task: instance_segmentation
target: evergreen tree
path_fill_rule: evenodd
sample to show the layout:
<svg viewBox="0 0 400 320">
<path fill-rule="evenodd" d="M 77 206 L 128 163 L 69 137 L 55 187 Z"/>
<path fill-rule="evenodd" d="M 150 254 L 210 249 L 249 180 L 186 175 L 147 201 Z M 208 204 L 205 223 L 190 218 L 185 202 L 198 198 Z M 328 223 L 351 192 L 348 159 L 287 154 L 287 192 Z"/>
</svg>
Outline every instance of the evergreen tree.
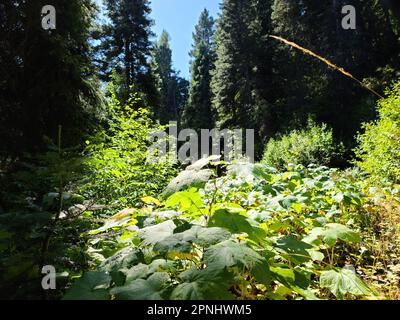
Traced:
<svg viewBox="0 0 400 320">
<path fill-rule="evenodd" d="M 279 98 L 276 100 L 276 105 L 279 112 L 279 120 L 280 128 L 288 127 L 292 126 L 303 113 L 308 113 L 307 107 L 308 89 L 308 83 L 304 80 L 305 76 L 304 71 L 315 66 L 315 61 L 299 53 L 293 49 L 283 44 L 277 42 L 273 44 L 274 52 L 273 59 L 275 83 L 275 89 Z M 299 1 L 283 0 L 275 0 L 272 5 L 271 24 L 272 22 L 272 34 L 294 41 L 305 47 L 312 49 L 310 43 L 306 41 L 305 23 L 301 23 L 302 19 L 302 9 Z M 321 78 L 321 82 L 325 79 Z M 306 96 L 303 92 L 307 92 Z"/>
<path fill-rule="evenodd" d="M 270 0 L 225 0 L 222 4 L 222 12 L 217 25 L 216 36 L 216 62 L 211 85 L 213 94 L 213 107 L 217 115 L 217 127 L 257 128 L 257 142 L 261 142 L 266 135 L 272 134 L 275 130 L 274 112 L 271 102 L 275 99 L 272 90 L 272 54 L 271 45 L 267 37 L 270 32 Z M 259 153 L 262 149 L 261 143 L 256 143 L 260 148 Z"/>
<path fill-rule="evenodd" d="M 336 0 L 322 2 L 317 0 L 290 1 L 286 0 L 275 0 L 273 6 L 272 21 L 275 34 L 293 41 L 323 56 L 351 73 L 359 79 L 368 79 L 372 81 L 380 77 L 376 72 L 394 61 L 393 53 L 398 52 L 396 40 L 389 21 L 379 1 L 371 0 L 355 0 L 350 3 L 348 1 Z M 293 49 L 281 44 L 276 44 L 274 63 L 276 67 L 277 90 L 282 98 L 278 102 L 282 127 L 297 125 L 306 122 L 309 115 L 313 114 L 318 120 L 329 123 L 333 128 L 337 137 L 350 143 L 354 134 L 362 121 L 369 120 L 372 115 L 371 111 L 375 97 L 370 95 L 355 82 L 339 73 L 328 68 L 322 63 Z M 355 30 L 346 30 L 342 28 L 342 7 L 348 4 L 355 6 L 357 15 L 357 25 Z"/>
<path fill-rule="evenodd" d="M 179 72 L 176 72 L 175 75 L 176 90 L 175 91 L 176 98 L 175 100 L 177 104 L 178 112 L 178 123 L 182 122 L 181 118 L 184 111 L 185 110 L 188 103 L 189 93 L 189 85 L 190 85 L 188 80 L 184 78 L 179 76 Z"/>
<path fill-rule="evenodd" d="M 0 148 L 17 152 L 38 150 L 45 144 L 44 136 L 56 139 L 59 125 L 63 127 L 63 142 L 65 146 L 80 143 L 85 135 L 96 122 L 96 117 L 99 113 L 99 103 L 93 66 L 90 60 L 89 32 L 94 14 L 94 3 L 90 0 L 65 1 L 55 0 L 51 3 L 56 9 L 56 30 L 42 30 L 39 12 L 49 3 L 43 0 L 31 1 L 20 0 L 16 1 L 6 0 L 0 3 L 0 64 L 2 68 L 0 75 L 0 115 Z"/>
<path fill-rule="evenodd" d="M 151 28 L 153 22 L 149 16 L 151 12 L 150 3 L 148 0 L 105 0 L 108 17 L 110 22 L 103 27 L 102 41 L 99 49 L 101 53 L 98 58 L 101 65 L 103 79 L 108 81 L 113 68 L 114 68 L 124 81 L 125 92 L 121 98 L 125 101 L 129 96 L 131 85 L 135 86 L 134 90 L 144 94 L 144 102 L 154 107 L 158 104 L 157 93 L 154 83 L 154 77 L 151 71 L 148 61 L 151 54 L 151 38 L 153 34 Z"/>
<path fill-rule="evenodd" d="M 192 59 L 191 64 L 191 78 L 189 90 L 189 97 L 188 102 L 182 114 L 182 127 L 198 130 L 203 129 L 211 129 L 213 125 L 213 120 L 211 102 L 212 97 L 211 88 L 211 73 L 214 67 L 215 56 L 213 40 L 214 32 L 214 20 L 209 14 L 208 10 L 204 9 L 200 16 L 199 21 L 195 28 L 193 35 L 193 43 L 190 55 Z"/>
<path fill-rule="evenodd" d="M 252 113 L 257 134 L 256 136 L 257 142 L 263 142 L 268 138 L 275 134 L 277 130 L 277 111 L 274 105 L 277 98 L 275 87 L 273 72 L 273 48 L 272 43 L 268 37 L 271 33 L 271 0 L 250 0 L 251 10 L 251 14 L 249 20 L 250 32 L 249 36 L 251 41 L 250 53 L 252 54 L 250 62 L 252 70 L 252 92 L 254 103 Z M 262 144 L 256 145 L 256 152 L 262 152 Z"/>
<path fill-rule="evenodd" d="M 170 121 L 178 121 L 180 112 L 186 102 L 187 96 L 187 90 L 188 84 L 186 80 L 182 79 L 172 66 L 172 53 L 169 42 L 169 34 L 164 30 L 161 35 L 159 40 L 154 46 L 152 58 L 152 68 L 157 80 L 158 88 L 160 96 L 160 105 L 156 113 L 158 118 L 162 124 L 166 124 Z"/>
<path fill-rule="evenodd" d="M 245 128 L 250 122 L 252 100 L 250 86 L 251 67 L 249 63 L 250 59 L 250 45 L 248 19 L 250 8 L 249 1 L 245 0 L 225 0 L 222 4 L 222 10 L 221 15 L 218 21 L 216 33 L 216 54 L 217 56 L 211 85 L 213 94 L 213 105 L 217 114 L 217 127 L 230 127 L 237 126 Z"/>
</svg>

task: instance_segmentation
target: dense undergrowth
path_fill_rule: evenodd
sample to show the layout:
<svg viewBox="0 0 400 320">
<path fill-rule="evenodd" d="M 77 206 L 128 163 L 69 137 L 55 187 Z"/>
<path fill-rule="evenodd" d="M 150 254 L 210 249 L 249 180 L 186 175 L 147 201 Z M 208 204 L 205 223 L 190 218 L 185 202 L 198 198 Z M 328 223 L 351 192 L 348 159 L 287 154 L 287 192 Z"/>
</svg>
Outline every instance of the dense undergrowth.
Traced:
<svg viewBox="0 0 400 320">
<path fill-rule="evenodd" d="M 374 248 L 372 239 L 366 238 L 375 219 L 379 219 L 379 214 L 374 212 L 372 199 L 362 192 L 362 186 L 356 182 L 356 176 L 347 177 L 336 170 L 314 166 L 305 167 L 301 166 L 289 167 L 283 173 L 262 164 L 243 164 L 229 165 L 225 176 L 212 178 L 200 190 L 190 186 L 200 184 L 195 175 L 204 169 L 201 162 L 188 170 L 194 178 L 179 187 L 184 188 L 161 201 L 152 197 L 144 197 L 142 206 L 124 209 L 105 221 L 104 225 L 90 232 L 91 236 L 87 250 L 92 259 L 93 269 L 75 282 L 64 298 L 69 299 L 318 299 L 351 299 L 362 298 L 377 299 L 393 292 L 397 278 L 387 276 L 396 274 L 387 264 L 387 258 L 374 256 L 377 250 L 384 256 L 383 248 Z M 379 282 L 379 272 L 392 287 L 390 293 L 377 290 Z"/>
<path fill-rule="evenodd" d="M 262 162 L 283 170 L 288 164 L 292 163 L 301 164 L 306 166 L 317 163 L 325 166 L 334 167 L 343 166 L 345 157 L 345 146 L 341 143 L 337 143 L 334 139 L 332 130 L 326 124 L 318 125 L 313 121 L 309 119 L 307 127 L 301 130 L 294 130 L 286 134 L 270 139 L 266 145 Z"/>
<path fill-rule="evenodd" d="M 216 156 L 198 161 L 177 175 L 177 165 L 166 157 L 155 163 L 146 161 L 147 134 L 164 128 L 152 122 L 148 112 L 138 107 L 139 97 L 132 96 L 127 106 L 121 106 L 112 94 L 110 100 L 113 112 L 106 129 L 91 137 L 83 151 L 62 149 L 62 127 L 59 131 L 58 143 L 51 144 L 48 152 L 36 157 L 26 156 L 9 160 L 6 171 L 1 172 L 0 242 L 1 298 L 58 299 L 339 299 L 400 299 L 400 187 L 397 172 L 397 152 L 386 153 L 387 144 L 397 146 L 397 115 L 399 94 L 397 85 L 387 99 L 381 101 L 378 122 L 366 125 L 366 132 L 359 135 L 358 168 L 341 170 L 311 163 L 330 158 L 316 142 L 334 147 L 329 130 L 322 127 L 291 133 L 289 138 L 270 143 L 263 163 L 224 163 Z M 57 289 L 52 291 L 41 290 L 41 267 L 45 265 L 53 265 L 57 272 Z M 281 154 L 283 159 L 275 167 L 267 164 L 271 157 L 285 142 L 299 138 L 307 148 L 297 149 Z M 296 156 L 296 151 L 302 151 L 304 157 Z"/>
</svg>

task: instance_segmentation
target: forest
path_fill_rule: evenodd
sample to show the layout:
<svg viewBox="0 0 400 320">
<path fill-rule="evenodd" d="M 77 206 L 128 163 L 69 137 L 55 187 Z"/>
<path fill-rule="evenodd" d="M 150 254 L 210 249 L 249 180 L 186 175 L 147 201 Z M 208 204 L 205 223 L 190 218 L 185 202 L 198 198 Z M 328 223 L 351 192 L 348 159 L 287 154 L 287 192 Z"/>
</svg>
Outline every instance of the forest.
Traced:
<svg viewBox="0 0 400 320">
<path fill-rule="evenodd" d="M 400 4 L 397 0 L 221 0 L 217 17 L 204 8 L 193 30 L 183 30 L 192 34 L 189 80 L 175 68 L 169 30 L 155 35 L 151 16 L 153 0 L 1 0 L 0 5 L 0 300 L 400 300 Z M 243 147 L 232 156 L 232 135 Z"/>
</svg>

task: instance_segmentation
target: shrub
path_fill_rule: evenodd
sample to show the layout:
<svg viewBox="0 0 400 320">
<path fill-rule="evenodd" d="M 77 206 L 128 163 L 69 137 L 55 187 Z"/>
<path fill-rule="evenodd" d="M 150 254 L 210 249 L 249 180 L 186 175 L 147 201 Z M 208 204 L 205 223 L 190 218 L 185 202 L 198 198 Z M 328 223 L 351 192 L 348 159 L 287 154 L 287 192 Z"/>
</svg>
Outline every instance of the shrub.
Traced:
<svg viewBox="0 0 400 320">
<path fill-rule="evenodd" d="M 378 119 L 373 122 L 364 124 L 362 128 L 366 131 L 362 134 L 358 135 L 359 146 L 355 151 L 357 158 L 355 162 L 363 171 L 371 175 L 371 178 L 376 181 L 382 182 L 386 180 L 397 183 L 400 182 L 400 82 L 393 85 L 392 89 L 388 89 L 386 93 L 386 98 L 379 101 L 377 110 L 378 112 Z"/>
<path fill-rule="evenodd" d="M 378 298 L 357 275 L 361 268 L 359 254 L 361 238 L 351 214 L 361 211 L 365 199 L 358 185 L 346 178 L 340 177 L 338 170 L 314 166 L 307 168 L 297 166 L 289 172 L 276 173 L 275 169 L 259 164 L 241 164 L 239 172 L 235 166 L 229 166 L 225 174 L 217 178 L 211 178 L 200 190 L 195 187 L 173 193 L 164 201 L 150 199 L 139 207 L 124 210 L 104 220 L 104 225 L 89 232 L 92 237 L 88 242 L 88 253 L 98 267 L 80 277 L 66 293 L 63 299 L 163 300 L 273 300 Z M 204 162 L 200 160 L 194 167 L 202 167 Z M 353 268 L 343 268 L 344 261 Z"/>
<path fill-rule="evenodd" d="M 337 145 L 334 141 L 332 131 L 325 124 L 317 125 L 310 120 L 307 126 L 304 130 L 294 130 L 287 134 L 282 135 L 275 139 L 270 139 L 265 148 L 263 162 L 269 165 L 281 169 L 285 168 L 288 164 L 300 164 L 306 166 L 313 164 L 324 165 L 328 166 L 333 164 L 336 159 L 341 158 L 344 152 L 344 146 L 341 144 Z"/>
<path fill-rule="evenodd" d="M 118 100 L 113 86 L 111 86 L 110 111 L 112 115 L 107 128 L 94 135 L 87 143 L 87 147 L 85 151 L 87 174 L 83 183 L 83 190 L 86 197 L 107 204 L 113 204 L 119 206 L 134 206 L 142 196 L 159 194 L 176 172 L 174 168 L 175 164 L 167 156 L 161 157 L 156 161 L 148 161 L 147 154 L 149 143 L 148 138 L 151 133 L 165 129 L 152 119 L 149 111 L 140 107 L 142 102 L 138 94 L 132 94 L 126 104 L 122 105 Z"/>
</svg>

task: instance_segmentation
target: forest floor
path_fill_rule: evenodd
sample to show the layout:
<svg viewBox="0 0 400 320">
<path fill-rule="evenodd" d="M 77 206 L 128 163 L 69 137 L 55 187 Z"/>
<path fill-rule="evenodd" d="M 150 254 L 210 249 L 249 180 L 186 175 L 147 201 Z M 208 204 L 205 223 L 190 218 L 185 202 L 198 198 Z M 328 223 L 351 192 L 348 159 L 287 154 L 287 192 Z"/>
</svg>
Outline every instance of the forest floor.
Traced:
<svg viewBox="0 0 400 320">
<path fill-rule="evenodd" d="M 181 172 L 159 196 L 140 197 L 135 206 L 127 207 L 96 205 L 73 192 L 73 185 L 63 195 L 65 209 L 55 221 L 59 198 L 57 193 L 49 193 L 37 199 L 30 184 L 24 184 L 31 176 L 19 170 L 17 189 L 26 191 L 14 198 L 8 193 L 8 203 L 14 201 L 19 207 L 0 214 L 0 258 L 3 266 L 1 296 L 7 298 L 41 297 L 45 299 L 232 299 L 400 299 L 400 203 L 398 190 L 373 188 L 356 170 L 341 171 L 317 166 L 293 166 L 282 172 L 261 164 L 223 165 L 210 162 Z M 44 263 L 54 265 L 57 271 L 57 290 L 49 295 L 40 289 L 40 267 Z M 26 204 L 21 210 L 21 200 Z"/>
</svg>

